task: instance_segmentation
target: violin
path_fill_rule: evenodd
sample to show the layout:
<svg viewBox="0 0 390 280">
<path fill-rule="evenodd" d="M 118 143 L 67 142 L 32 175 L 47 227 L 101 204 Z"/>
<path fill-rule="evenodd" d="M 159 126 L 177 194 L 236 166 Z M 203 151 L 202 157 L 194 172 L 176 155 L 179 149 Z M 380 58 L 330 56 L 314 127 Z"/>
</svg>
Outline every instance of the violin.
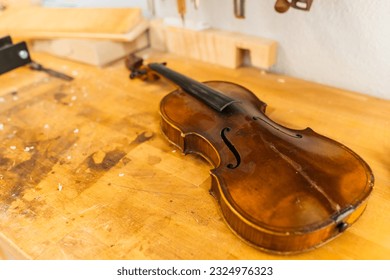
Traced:
<svg viewBox="0 0 390 280">
<path fill-rule="evenodd" d="M 220 81 L 213 81 L 201 83 L 174 71 L 160 63 L 151 63 L 145 66 L 141 58 L 130 57 L 127 61 L 127 66 L 131 71 L 130 78 L 153 79 L 162 76 L 176 84 L 178 88 L 164 97 L 160 103 L 161 129 L 168 140 L 185 154 L 193 153 L 203 156 L 211 165 L 211 185 L 210 192 L 217 201 L 223 216 L 229 228 L 246 242 L 260 249 L 273 253 L 284 254 L 304 252 L 322 245 L 338 236 L 354 223 L 364 211 L 374 184 L 374 177 L 370 168 L 364 160 L 349 148 L 308 128 L 301 130 L 290 129 L 275 122 L 266 116 L 266 104 L 260 100 L 249 90 L 232 82 Z"/>
</svg>

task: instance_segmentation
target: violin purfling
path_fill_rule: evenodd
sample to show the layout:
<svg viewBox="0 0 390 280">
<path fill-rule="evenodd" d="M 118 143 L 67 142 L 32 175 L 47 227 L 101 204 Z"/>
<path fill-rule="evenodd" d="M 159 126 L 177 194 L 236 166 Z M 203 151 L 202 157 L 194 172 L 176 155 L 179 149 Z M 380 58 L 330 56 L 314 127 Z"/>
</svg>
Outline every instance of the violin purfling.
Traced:
<svg viewBox="0 0 390 280">
<path fill-rule="evenodd" d="M 210 192 L 217 200 L 224 218 L 230 229 L 245 241 L 256 247 L 269 252 L 281 254 L 299 253 L 318 247 L 338 236 L 356 221 L 364 211 L 374 184 L 374 177 L 370 168 L 364 160 L 349 148 L 308 128 L 301 130 L 290 129 L 275 122 L 265 115 L 266 104 L 258 99 L 251 91 L 234 83 L 222 81 L 215 81 L 200 83 L 168 68 L 164 64 L 154 63 L 144 66 L 140 59 L 128 58 L 127 64 L 133 78 L 138 77 L 145 79 L 161 75 L 176 84 L 178 88 L 164 97 L 160 103 L 161 129 L 168 140 L 186 154 L 193 153 L 201 155 L 213 166 L 210 172 L 212 181 Z"/>
</svg>

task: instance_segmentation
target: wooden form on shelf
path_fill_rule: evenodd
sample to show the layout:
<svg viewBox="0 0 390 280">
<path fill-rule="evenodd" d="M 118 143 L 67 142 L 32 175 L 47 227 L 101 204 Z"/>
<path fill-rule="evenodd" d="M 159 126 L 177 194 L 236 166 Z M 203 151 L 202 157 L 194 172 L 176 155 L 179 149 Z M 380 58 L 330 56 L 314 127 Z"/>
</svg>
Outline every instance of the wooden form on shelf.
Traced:
<svg viewBox="0 0 390 280">
<path fill-rule="evenodd" d="M 32 6 L 33 7 L 11 8 L 3 12 L 0 21 L 0 33 L 10 34 L 14 37 L 29 39 L 70 38 L 99 39 L 111 39 L 125 41 L 129 41 L 133 40 L 135 31 L 142 29 L 138 33 L 143 32 L 147 27 L 147 23 L 144 22 L 140 9 L 132 8 L 122 8 L 124 9 L 113 8 L 47 8 Z"/>
<path fill-rule="evenodd" d="M 130 8 L 121 9 L 109 8 L 98 9 L 96 8 L 60 8 L 25 7 L 21 8 L 12 8 L 6 11 L 0 18 L 0 33 L 4 32 L 18 38 L 30 40 L 33 50 L 46 52 L 58 56 L 94 65 L 101 66 L 121 58 L 130 52 L 134 52 L 147 46 L 148 42 L 147 32 L 148 23 L 142 16 L 140 9 Z"/>
<path fill-rule="evenodd" d="M 39 40 L 35 40 L 32 44 L 33 50 L 46 52 L 54 55 L 97 66 L 102 66 L 112 62 L 121 58 L 132 52 L 136 51 L 145 47 L 148 45 L 148 37 L 146 32 L 145 32 L 131 42 L 125 42 L 108 40 L 68 39 Z"/>
<path fill-rule="evenodd" d="M 189 29 L 164 25 L 161 20 L 155 20 L 150 22 L 150 39 L 151 47 L 157 50 L 166 51 L 179 55 L 231 68 L 236 68 L 243 64 L 245 52 L 249 52 L 252 66 L 268 69 L 276 62 L 277 42 L 272 40 L 242 34 L 238 33 L 212 29 L 198 31 Z"/>
</svg>

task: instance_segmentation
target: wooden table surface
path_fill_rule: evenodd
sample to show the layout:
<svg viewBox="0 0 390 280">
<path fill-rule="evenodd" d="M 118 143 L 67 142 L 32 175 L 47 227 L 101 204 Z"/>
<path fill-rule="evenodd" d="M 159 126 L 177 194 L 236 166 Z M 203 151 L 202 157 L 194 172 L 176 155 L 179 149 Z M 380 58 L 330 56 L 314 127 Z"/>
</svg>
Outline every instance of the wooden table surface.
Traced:
<svg viewBox="0 0 390 280">
<path fill-rule="evenodd" d="M 131 81 L 122 61 L 105 68 L 97 68 L 34 52 L 33 58 L 44 65 L 74 76 L 75 81 L 67 82 L 22 67 L 0 77 L 0 246 L 3 257 L 36 259 L 390 259 L 390 129 L 390 102 L 359 94 L 247 68 L 232 70 L 166 54 L 150 53 L 150 60 L 167 61 L 170 67 L 198 80 L 224 80 L 236 82 L 250 89 L 268 104 L 268 115 L 277 122 L 288 127 L 300 129 L 309 127 L 348 146 L 364 158 L 373 170 L 376 181 L 367 209 L 361 218 L 340 237 L 313 251 L 291 256 L 278 256 L 267 254 L 249 246 L 228 229 L 214 199 L 208 191 L 210 185 L 209 164 L 198 156 L 184 156 L 165 140 L 160 131 L 158 107 L 160 99 L 175 87 L 164 81 L 149 84 L 139 80 Z"/>
</svg>

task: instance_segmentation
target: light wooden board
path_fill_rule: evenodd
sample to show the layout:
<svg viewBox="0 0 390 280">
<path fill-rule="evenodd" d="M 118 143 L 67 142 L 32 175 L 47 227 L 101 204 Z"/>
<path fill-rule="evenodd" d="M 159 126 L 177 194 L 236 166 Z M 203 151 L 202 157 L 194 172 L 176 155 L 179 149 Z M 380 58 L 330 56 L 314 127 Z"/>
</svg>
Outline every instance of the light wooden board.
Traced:
<svg viewBox="0 0 390 280">
<path fill-rule="evenodd" d="M 9 34 L 15 37 L 31 39 L 64 38 L 105 39 L 112 39 L 128 41 L 133 39 L 147 28 L 147 23 L 143 18 L 140 9 L 136 8 L 47 8 L 35 6 L 29 7 L 20 7 L 10 8 L 4 11 L 0 17 L 0 34 Z"/>
<path fill-rule="evenodd" d="M 276 41 L 268 39 L 215 29 L 209 29 L 197 31 L 185 28 L 169 26 L 163 24 L 162 20 L 154 20 L 150 22 L 150 35 L 151 47 L 157 50 L 170 52 L 179 55 L 230 68 L 236 68 L 242 65 L 247 55 L 250 60 L 251 65 L 259 68 L 268 69 L 276 62 L 277 45 Z"/>
<path fill-rule="evenodd" d="M 40 54 L 33 53 L 35 59 L 46 66 L 75 76 L 75 81 L 68 83 L 22 67 L 0 77 L 0 176 L 0 242 L 3 256 L 37 259 L 388 259 L 390 255 L 390 189 L 389 156 L 390 141 L 389 120 L 390 102 L 359 94 L 247 68 L 233 70 L 167 54 L 149 53 L 149 61 L 166 61 L 170 67 L 198 80 L 224 80 L 238 83 L 250 89 L 269 105 L 268 114 L 276 122 L 289 127 L 302 129 L 308 126 L 321 133 L 347 145 L 364 158 L 372 168 L 376 179 L 375 188 L 366 211 L 359 221 L 338 238 L 313 251 L 293 256 L 277 256 L 264 253 L 248 245 L 231 232 L 224 222 L 215 200 L 209 194 L 209 165 L 199 157 L 190 155 L 184 156 L 168 143 L 160 131 L 158 108 L 159 100 L 174 88 L 171 84 L 161 81 L 152 84 L 128 79 L 128 73 L 122 62 L 102 69 Z"/>
<path fill-rule="evenodd" d="M 121 42 L 109 40 L 81 39 L 61 39 L 39 40 L 34 40 L 31 44 L 33 50 L 43 52 L 73 60 L 98 66 L 102 66 L 124 57 L 130 53 L 135 52 L 144 48 L 147 47 L 149 42 L 147 32 L 145 32 L 133 41 L 125 42 Z"/>
</svg>

